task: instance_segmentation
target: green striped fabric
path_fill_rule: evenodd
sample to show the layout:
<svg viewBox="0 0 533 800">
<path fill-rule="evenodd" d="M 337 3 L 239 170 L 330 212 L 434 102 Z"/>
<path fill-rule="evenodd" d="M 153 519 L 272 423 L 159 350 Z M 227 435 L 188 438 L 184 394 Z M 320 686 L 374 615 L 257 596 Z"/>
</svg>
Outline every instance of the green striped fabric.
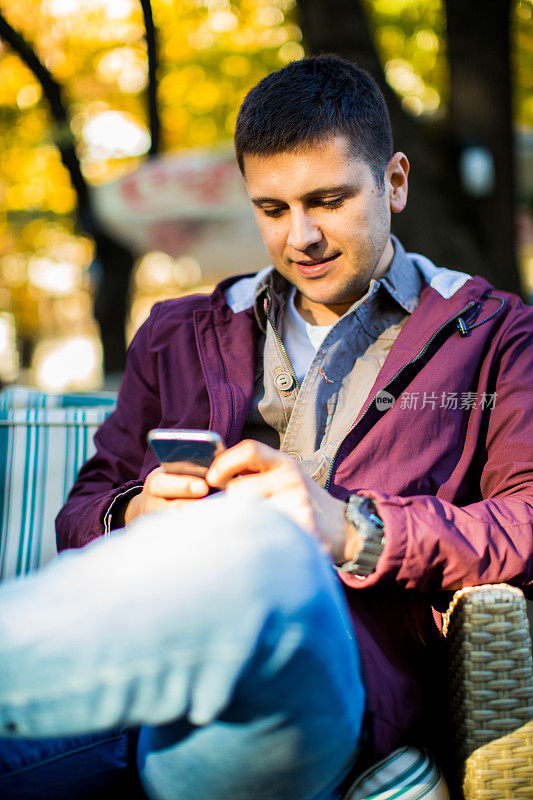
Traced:
<svg viewBox="0 0 533 800">
<path fill-rule="evenodd" d="M 44 392 L 25 386 L 13 385 L 4 388 L 0 393 L 0 411 L 16 408 L 48 408 L 108 406 L 113 408 L 116 403 L 116 392 L 68 393 L 61 394 Z"/>
<path fill-rule="evenodd" d="M 449 793 L 442 773 L 426 752 L 413 747 L 401 747 L 357 777 L 342 800 L 449 800 Z"/>
<path fill-rule="evenodd" d="M 97 429 L 113 409 L 101 406 L 92 408 L 53 408 L 13 409 L 0 412 L 0 580 L 24 574 L 41 566 L 56 555 L 55 518 L 64 502 L 81 466 L 94 451 L 93 439 Z"/>
</svg>

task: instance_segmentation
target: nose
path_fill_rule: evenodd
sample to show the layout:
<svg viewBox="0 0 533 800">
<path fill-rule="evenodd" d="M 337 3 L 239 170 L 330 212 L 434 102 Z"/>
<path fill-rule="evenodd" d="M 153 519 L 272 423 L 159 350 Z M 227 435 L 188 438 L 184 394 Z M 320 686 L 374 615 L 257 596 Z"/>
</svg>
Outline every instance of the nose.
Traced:
<svg viewBox="0 0 533 800">
<path fill-rule="evenodd" d="M 320 229 L 310 217 L 304 209 L 291 209 L 290 220 L 290 227 L 287 239 L 287 244 L 296 250 L 304 252 L 308 247 L 321 241 L 322 237 L 322 232 Z"/>
</svg>

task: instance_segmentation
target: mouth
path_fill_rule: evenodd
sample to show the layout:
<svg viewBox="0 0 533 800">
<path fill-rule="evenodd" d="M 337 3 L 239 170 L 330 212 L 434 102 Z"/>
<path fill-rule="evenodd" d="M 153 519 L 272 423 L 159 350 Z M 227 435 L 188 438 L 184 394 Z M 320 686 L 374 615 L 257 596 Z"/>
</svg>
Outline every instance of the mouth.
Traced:
<svg viewBox="0 0 533 800">
<path fill-rule="evenodd" d="M 340 253 L 337 253 L 325 258 L 319 259 L 308 259 L 300 261 L 294 260 L 293 261 L 299 273 L 306 277 L 318 277 L 325 273 L 332 262 L 339 257 Z"/>
</svg>

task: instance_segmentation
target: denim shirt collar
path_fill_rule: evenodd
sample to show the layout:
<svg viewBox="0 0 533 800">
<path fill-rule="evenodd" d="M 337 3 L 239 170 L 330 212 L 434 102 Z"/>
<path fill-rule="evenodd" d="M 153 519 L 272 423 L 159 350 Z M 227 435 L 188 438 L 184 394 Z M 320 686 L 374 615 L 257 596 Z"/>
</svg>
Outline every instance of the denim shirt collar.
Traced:
<svg viewBox="0 0 533 800">
<path fill-rule="evenodd" d="M 391 238 L 394 248 L 394 255 L 388 270 L 379 282 L 389 294 L 404 310 L 410 314 L 415 310 L 419 303 L 420 294 L 422 289 L 422 278 L 420 273 L 408 257 L 402 245 L 395 236 L 391 234 Z"/>
</svg>

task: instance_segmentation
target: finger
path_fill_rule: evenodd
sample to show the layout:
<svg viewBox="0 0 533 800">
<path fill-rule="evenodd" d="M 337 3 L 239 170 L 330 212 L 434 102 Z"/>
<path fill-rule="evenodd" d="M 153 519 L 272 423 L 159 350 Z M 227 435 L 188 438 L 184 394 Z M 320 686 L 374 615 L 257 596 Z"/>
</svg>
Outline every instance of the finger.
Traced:
<svg viewBox="0 0 533 800">
<path fill-rule="evenodd" d="M 274 469 L 263 472 L 237 476 L 227 482 L 225 488 L 228 493 L 240 493 L 252 494 L 264 497 L 270 497 L 279 493 L 289 493 L 294 496 L 305 493 L 305 486 L 299 475 L 295 474 L 291 469 L 284 469 L 284 465 L 278 469 Z"/>
<path fill-rule="evenodd" d="M 209 487 L 203 479 L 197 477 L 167 473 L 162 470 L 156 470 L 147 477 L 145 483 L 145 487 L 148 492 L 154 496 L 166 499 L 197 498 L 207 495 Z"/>
<path fill-rule="evenodd" d="M 151 502 L 154 504 L 152 510 L 162 510 L 179 509 L 190 506 L 193 503 L 197 502 L 197 498 L 169 499 L 154 497 Z"/>
<path fill-rule="evenodd" d="M 252 440 L 245 440 L 234 446 L 224 451 L 216 457 L 206 475 L 206 480 L 210 485 L 220 487 L 236 476 L 250 472 L 261 472 L 286 463 L 293 463 L 286 455 L 260 442 Z"/>
<path fill-rule="evenodd" d="M 179 510 L 192 504 L 198 502 L 198 498 L 174 499 L 167 499 L 151 495 L 149 497 L 140 511 L 130 519 L 130 522 L 138 516 L 154 512 L 174 510 Z"/>
</svg>

